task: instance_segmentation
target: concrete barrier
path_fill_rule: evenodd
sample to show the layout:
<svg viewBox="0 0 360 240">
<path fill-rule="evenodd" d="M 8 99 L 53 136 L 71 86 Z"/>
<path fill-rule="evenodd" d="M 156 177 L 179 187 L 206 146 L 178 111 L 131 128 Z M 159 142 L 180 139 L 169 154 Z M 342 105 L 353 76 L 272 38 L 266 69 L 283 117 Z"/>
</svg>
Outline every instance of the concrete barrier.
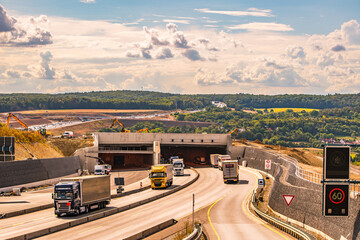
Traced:
<svg viewBox="0 0 360 240">
<path fill-rule="evenodd" d="M 60 224 L 56 226 L 54 226 L 49 228 L 49 233 L 53 233 L 58 231 L 63 230 L 70 227 L 70 224 L 68 223 L 62 223 L 64 224 Z"/>
<path fill-rule="evenodd" d="M 122 240 L 135 240 L 144 238 L 149 236 L 155 233 L 164 229 L 177 223 L 177 222 L 175 219 L 171 219 L 166 221 L 149 228 L 145 230 L 135 234 Z"/>
<path fill-rule="evenodd" d="M 26 184 L 69 175 L 77 172 L 80 167 L 80 162 L 79 157 L 66 157 L 64 158 L 40 159 L 19 161 L 5 162 L 0 162 L 0 188 L 19 186 Z"/>
<path fill-rule="evenodd" d="M 58 231 L 78 225 L 84 223 L 88 222 L 108 216 L 134 208 L 141 205 L 141 202 L 146 201 L 142 200 L 122 207 L 116 208 L 117 211 L 114 209 L 107 210 L 85 217 L 77 219 L 73 221 L 48 228 L 39 230 L 32 233 L 35 237 L 39 237 Z M 177 187 L 175 192 L 179 191 L 197 181 L 199 177 L 199 173 L 195 169 L 191 169 L 196 173 L 196 177 L 189 182 L 181 186 Z M 160 224 L 162 227 L 169 226 L 168 224 L 175 224 L 177 221 L 172 219 Z M 172 194 L 172 190 L 157 196 L 157 200 L 165 196 Z M 12 239 L 28 239 L 26 236 L 29 234 L 24 235 L 18 236 Z M 145 200 L 150 203 L 150 199 L 153 199 L 153 197 Z M 146 234 L 152 232 L 147 230 Z M 137 238 L 130 238 L 133 239 L 139 239 Z M 143 238 L 145 236 L 142 234 Z"/>
</svg>

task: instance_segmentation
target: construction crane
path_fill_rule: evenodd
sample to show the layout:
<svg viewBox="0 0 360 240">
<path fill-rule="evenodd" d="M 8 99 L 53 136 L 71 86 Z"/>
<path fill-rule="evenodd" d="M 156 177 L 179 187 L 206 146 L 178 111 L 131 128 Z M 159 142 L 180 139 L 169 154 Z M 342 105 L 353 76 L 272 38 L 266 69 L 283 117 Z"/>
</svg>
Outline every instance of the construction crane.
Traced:
<svg viewBox="0 0 360 240">
<path fill-rule="evenodd" d="M 18 122 L 27 130 L 28 130 L 28 126 L 17 117 L 11 113 L 9 113 L 7 119 L 7 126 L 10 127 L 10 120 L 11 116 L 13 118 Z"/>
<path fill-rule="evenodd" d="M 120 132 L 122 132 L 129 133 L 130 131 L 131 130 L 126 130 L 124 125 L 116 118 L 113 120 L 112 126 L 111 124 L 110 128 L 113 128 L 116 123 L 118 123 L 122 128 Z"/>
<path fill-rule="evenodd" d="M 149 132 L 148 128 L 143 128 L 145 129 L 140 129 L 136 132 L 138 133 L 143 132 L 149 133 Z"/>
</svg>

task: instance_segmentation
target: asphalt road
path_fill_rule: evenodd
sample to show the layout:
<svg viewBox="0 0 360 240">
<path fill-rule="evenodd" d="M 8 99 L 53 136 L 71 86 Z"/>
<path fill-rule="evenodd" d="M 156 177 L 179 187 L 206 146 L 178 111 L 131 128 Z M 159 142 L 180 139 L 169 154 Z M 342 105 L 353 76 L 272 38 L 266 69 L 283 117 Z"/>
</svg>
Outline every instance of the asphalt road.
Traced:
<svg viewBox="0 0 360 240">
<path fill-rule="evenodd" d="M 195 193 L 195 209 L 199 209 L 209 205 L 222 198 L 219 202 L 216 203 L 211 211 L 209 216 L 214 225 L 214 229 L 219 233 L 221 239 L 283 239 L 283 237 L 273 230 L 266 227 L 258 220 L 254 217 L 249 216 L 248 210 L 242 206 L 246 198 L 257 183 L 256 177 L 246 171 L 241 171 L 241 183 L 234 185 L 223 184 L 222 172 L 217 169 L 207 168 L 197 169 L 200 174 L 200 178 L 194 183 L 188 187 L 178 192 L 158 200 L 115 215 L 87 223 L 49 235 L 42 237 L 41 239 L 122 239 L 133 235 L 139 232 L 172 218 L 179 219 L 192 213 L 192 194 Z"/>
<path fill-rule="evenodd" d="M 113 199 L 109 205 L 104 209 L 91 211 L 90 213 L 86 214 L 81 214 L 78 216 L 67 216 L 59 218 L 54 215 L 54 210 L 53 208 L 40 211 L 6 219 L 0 219 L 0 233 L 1 239 L 5 239 L 17 236 L 31 232 L 41 229 L 48 228 L 54 226 L 87 216 L 96 213 L 110 209 L 113 207 L 118 207 L 125 206 L 138 201 L 163 193 L 164 191 L 168 191 L 180 185 L 182 185 L 189 181 L 195 177 L 195 173 L 190 170 L 186 170 L 186 176 L 182 177 L 175 177 L 173 186 L 172 186 L 167 189 L 161 190 L 147 190 L 127 196 L 119 198 Z M 48 236 L 44 238 L 48 239 L 53 239 L 52 238 Z M 69 239 L 74 239 L 74 236 L 66 238 Z"/>
<path fill-rule="evenodd" d="M 21 196 L 0 197 L 0 214 L 9 212 L 16 211 L 47 204 L 53 203 L 51 196 L 53 192 L 53 187 L 48 187 L 48 188 L 40 190 L 25 192 L 23 192 Z M 116 187 L 114 184 L 114 177 L 124 177 L 126 188 L 125 186 L 125 190 L 131 190 L 135 188 L 139 188 L 140 184 L 135 183 L 148 177 L 148 170 L 137 170 L 135 171 L 127 171 L 111 172 L 111 176 L 112 192 L 114 195 L 116 192 Z M 145 186 L 145 181 L 142 185 Z"/>
<path fill-rule="evenodd" d="M 255 217 L 249 212 L 246 204 L 251 192 L 257 184 L 257 178 L 252 174 L 245 170 L 240 172 L 242 181 L 237 184 L 228 184 L 227 187 L 229 190 L 223 198 L 212 206 L 209 212 L 208 218 L 210 218 L 212 226 L 212 236 L 217 234 L 220 239 L 263 240 L 278 239 L 292 239 L 274 228 Z"/>
</svg>

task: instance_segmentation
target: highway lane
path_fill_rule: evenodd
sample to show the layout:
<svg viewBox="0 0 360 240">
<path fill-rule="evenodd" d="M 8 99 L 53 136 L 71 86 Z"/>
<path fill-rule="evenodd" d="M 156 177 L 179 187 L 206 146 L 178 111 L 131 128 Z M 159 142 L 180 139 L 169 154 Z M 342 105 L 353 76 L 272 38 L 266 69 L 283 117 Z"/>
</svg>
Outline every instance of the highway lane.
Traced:
<svg viewBox="0 0 360 240">
<path fill-rule="evenodd" d="M 53 192 L 53 187 L 49 187 L 44 189 L 26 192 L 23 192 L 20 196 L 0 197 L 0 213 L 6 213 L 30 208 L 48 204 L 53 203 L 51 196 Z M 114 177 L 123 177 L 125 181 L 125 190 L 131 190 L 140 187 L 138 181 L 142 180 L 148 177 L 148 170 L 132 170 L 127 171 L 123 171 L 115 172 L 111 172 L 112 194 L 116 194 L 116 187 L 114 184 Z M 143 181 L 143 186 L 145 186 L 146 181 Z"/>
<path fill-rule="evenodd" d="M 257 185 L 257 179 L 253 174 L 241 169 L 240 174 L 242 180 L 246 179 L 248 181 L 247 185 L 240 181 L 240 184 L 228 184 L 227 188 L 230 189 L 224 197 L 220 201 L 213 205 L 213 206 L 209 212 L 209 216 L 213 226 L 213 229 L 208 231 L 216 231 L 220 238 L 221 239 L 235 239 L 234 236 L 238 239 L 247 240 L 254 240 L 293 239 L 288 237 L 283 233 L 278 230 L 274 229 L 267 224 L 259 220 L 249 213 L 246 204 L 251 192 Z"/>
<path fill-rule="evenodd" d="M 211 214 L 214 218 L 214 222 L 220 233 L 223 237 L 220 239 L 242 239 L 237 236 L 245 236 L 249 239 L 281 239 L 281 236 L 265 227 L 254 218 L 247 216 L 242 207 L 243 202 L 245 198 L 257 183 L 255 177 L 245 171 L 241 171 L 241 184 L 233 185 L 228 185 L 223 183 L 222 172 L 217 169 L 208 168 L 206 169 L 197 169 L 200 174 L 200 178 L 192 185 L 178 192 L 166 197 L 124 212 L 91 222 L 87 223 L 40 238 L 43 239 L 122 239 L 130 236 L 171 218 L 179 219 L 191 213 L 192 209 L 192 194 L 195 193 L 195 209 L 199 209 L 208 205 L 223 197 L 225 198 L 216 204 L 221 204 L 218 212 L 216 208 Z M 228 209 L 223 213 L 230 214 L 224 218 L 221 217 L 222 208 Z M 230 227 L 232 232 L 227 234 L 225 228 Z M 225 218 L 230 216 L 230 220 Z M 248 183 L 244 180 L 250 181 Z M 260 238 L 253 237 L 260 236 Z"/>
<path fill-rule="evenodd" d="M 182 185 L 194 178 L 196 174 L 190 170 L 186 170 L 185 172 L 187 176 L 183 177 L 175 177 L 173 186 L 172 186 L 165 190 L 147 190 L 127 196 L 119 198 L 113 199 L 106 209 L 98 210 L 91 212 L 87 214 L 82 214 L 78 216 L 68 216 L 59 218 L 54 215 L 54 210 L 53 208 L 35 212 L 7 219 L 0 219 L 0 236 L 3 238 L 7 238 L 14 237 L 19 235 L 24 234 L 41 229 L 48 228 L 54 226 L 87 216 L 91 215 L 95 212 L 105 211 L 107 209 L 111 209 L 111 207 L 118 207 L 125 206 L 130 204 L 162 193 L 170 190 L 177 186 Z"/>
</svg>

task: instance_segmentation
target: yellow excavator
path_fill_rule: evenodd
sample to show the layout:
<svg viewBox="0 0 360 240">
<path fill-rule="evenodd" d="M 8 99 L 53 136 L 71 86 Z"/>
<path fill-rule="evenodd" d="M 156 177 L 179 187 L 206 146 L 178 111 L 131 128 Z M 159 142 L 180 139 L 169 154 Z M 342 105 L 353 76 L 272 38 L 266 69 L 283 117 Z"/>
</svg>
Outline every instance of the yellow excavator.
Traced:
<svg viewBox="0 0 360 240">
<path fill-rule="evenodd" d="M 112 126 L 111 124 L 110 128 L 113 128 L 117 122 L 122 128 L 120 131 L 121 132 L 128 133 L 131 131 L 124 128 L 126 127 L 116 118 L 113 120 Z"/>
<path fill-rule="evenodd" d="M 237 129 L 239 128 L 236 128 L 234 129 L 227 134 L 231 134 L 230 135 L 234 134 L 234 139 L 235 139 L 237 135 L 239 130 Z"/>
<path fill-rule="evenodd" d="M 25 129 L 26 130 L 28 130 L 28 126 L 17 117 L 11 113 L 9 113 L 7 119 L 7 126 L 10 127 L 10 120 L 11 116 L 13 118 L 22 125 Z"/>
<path fill-rule="evenodd" d="M 27 131 L 29 130 L 28 125 L 21 121 L 18 117 L 11 113 L 9 113 L 7 119 L 7 126 L 10 127 L 10 121 L 11 117 L 13 118 L 22 125 L 25 129 Z M 53 135 L 44 128 L 42 128 L 38 130 L 38 133 L 44 136 L 45 137 L 47 137 Z"/>
<path fill-rule="evenodd" d="M 149 133 L 149 132 L 148 128 L 143 128 L 145 129 L 140 129 L 136 132 L 139 133 L 144 132 Z"/>
</svg>

